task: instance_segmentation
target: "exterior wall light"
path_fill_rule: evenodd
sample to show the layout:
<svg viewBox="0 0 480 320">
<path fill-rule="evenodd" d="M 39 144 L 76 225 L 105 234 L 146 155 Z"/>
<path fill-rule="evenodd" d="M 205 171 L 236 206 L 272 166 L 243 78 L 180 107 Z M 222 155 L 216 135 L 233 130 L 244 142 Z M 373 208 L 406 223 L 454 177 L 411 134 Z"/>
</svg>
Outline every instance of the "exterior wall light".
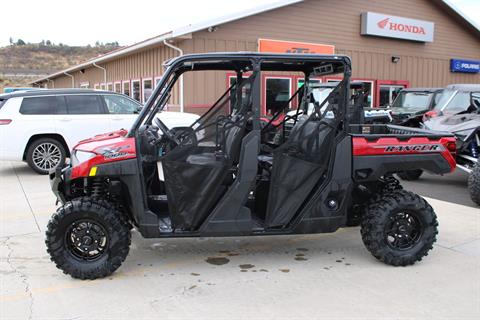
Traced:
<svg viewBox="0 0 480 320">
<path fill-rule="evenodd" d="M 399 62 L 401 58 L 398 56 L 392 56 L 391 60 L 393 64 L 394 63 L 398 63 Z"/>
</svg>

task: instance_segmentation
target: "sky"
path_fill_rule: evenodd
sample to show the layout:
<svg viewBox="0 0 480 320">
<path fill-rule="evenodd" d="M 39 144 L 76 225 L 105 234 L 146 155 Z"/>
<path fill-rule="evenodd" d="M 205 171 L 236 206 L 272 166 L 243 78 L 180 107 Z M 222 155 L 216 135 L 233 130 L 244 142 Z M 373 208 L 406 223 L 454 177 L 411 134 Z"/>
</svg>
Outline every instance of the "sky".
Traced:
<svg viewBox="0 0 480 320">
<path fill-rule="evenodd" d="M 69 0 L 22 0 L 20 1 L 10 1 L 3 6 L 2 23 L 0 30 L 0 46 L 8 45 L 11 36 L 14 40 L 21 39 L 27 42 L 38 42 L 44 40 L 71 45 L 82 45 L 93 44 L 97 41 L 106 43 L 116 41 L 123 45 L 127 45 L 135 43 L 182 26 L 241 11 L 264 4 L 276 2 L 277 0 L 150 0 L 83 0 L 79 1 Z M 480 0 L 448 0 L 478 24 L 480 26 Z"/>
</svg>

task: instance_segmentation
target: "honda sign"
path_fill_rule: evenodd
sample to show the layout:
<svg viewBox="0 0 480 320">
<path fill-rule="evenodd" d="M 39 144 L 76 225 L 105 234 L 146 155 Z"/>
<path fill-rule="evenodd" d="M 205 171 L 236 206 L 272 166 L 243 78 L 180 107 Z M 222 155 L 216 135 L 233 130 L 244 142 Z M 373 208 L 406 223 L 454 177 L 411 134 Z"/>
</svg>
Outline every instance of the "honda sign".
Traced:
<svg viewBox="0 0 480 320">
<path fill-rule="evenodd" d="M 434 23 L 432 22 L 401 17 L 371 12 L 364 12 L 361 16 L 361 34 L 409 40 L 424 42 L 433 42 L 434 36 Z"/>
</svg>

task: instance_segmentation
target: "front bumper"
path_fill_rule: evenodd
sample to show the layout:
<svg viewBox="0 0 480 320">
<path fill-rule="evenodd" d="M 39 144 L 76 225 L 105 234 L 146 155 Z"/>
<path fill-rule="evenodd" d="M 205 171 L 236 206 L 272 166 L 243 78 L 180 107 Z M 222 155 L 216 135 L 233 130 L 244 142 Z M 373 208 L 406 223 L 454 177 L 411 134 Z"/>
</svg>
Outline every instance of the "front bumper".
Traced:
<svg viewBox="0 0 480 320">
<path fill-rule="evenodd" d="M 50 172 L 49 175 L 50 184 L 52 191 L 56 197 L 57 199 L 57 203 L 59 202 L 63 204 L 66 202 L 66 184 L 65 182 L 68 175 L 69 175 L 70 169 L 69 167 L 66 167 L 62 168 L 57 168 Z"/>
</svg>

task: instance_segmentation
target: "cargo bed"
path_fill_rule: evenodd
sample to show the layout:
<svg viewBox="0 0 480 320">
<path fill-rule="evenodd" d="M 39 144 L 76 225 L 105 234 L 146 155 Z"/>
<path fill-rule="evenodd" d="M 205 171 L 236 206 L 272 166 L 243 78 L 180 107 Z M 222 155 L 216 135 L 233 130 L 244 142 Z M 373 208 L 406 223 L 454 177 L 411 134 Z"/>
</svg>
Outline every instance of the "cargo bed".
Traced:
<svg viewBox="0 0 480 320">
<path fill-rule="evenodd" d="M 454 171 L 456 164 L 455 159 L 456 143 L 455 137 L 449 133 L 392 125 L 354 125 L 352 131 L 362 133 L 352 133 L 353 174 L 356 181 L 373 181 L 386 174 L 412 170 L 423 170 L 438 174 L 444 174 Z"/>
</svg>

